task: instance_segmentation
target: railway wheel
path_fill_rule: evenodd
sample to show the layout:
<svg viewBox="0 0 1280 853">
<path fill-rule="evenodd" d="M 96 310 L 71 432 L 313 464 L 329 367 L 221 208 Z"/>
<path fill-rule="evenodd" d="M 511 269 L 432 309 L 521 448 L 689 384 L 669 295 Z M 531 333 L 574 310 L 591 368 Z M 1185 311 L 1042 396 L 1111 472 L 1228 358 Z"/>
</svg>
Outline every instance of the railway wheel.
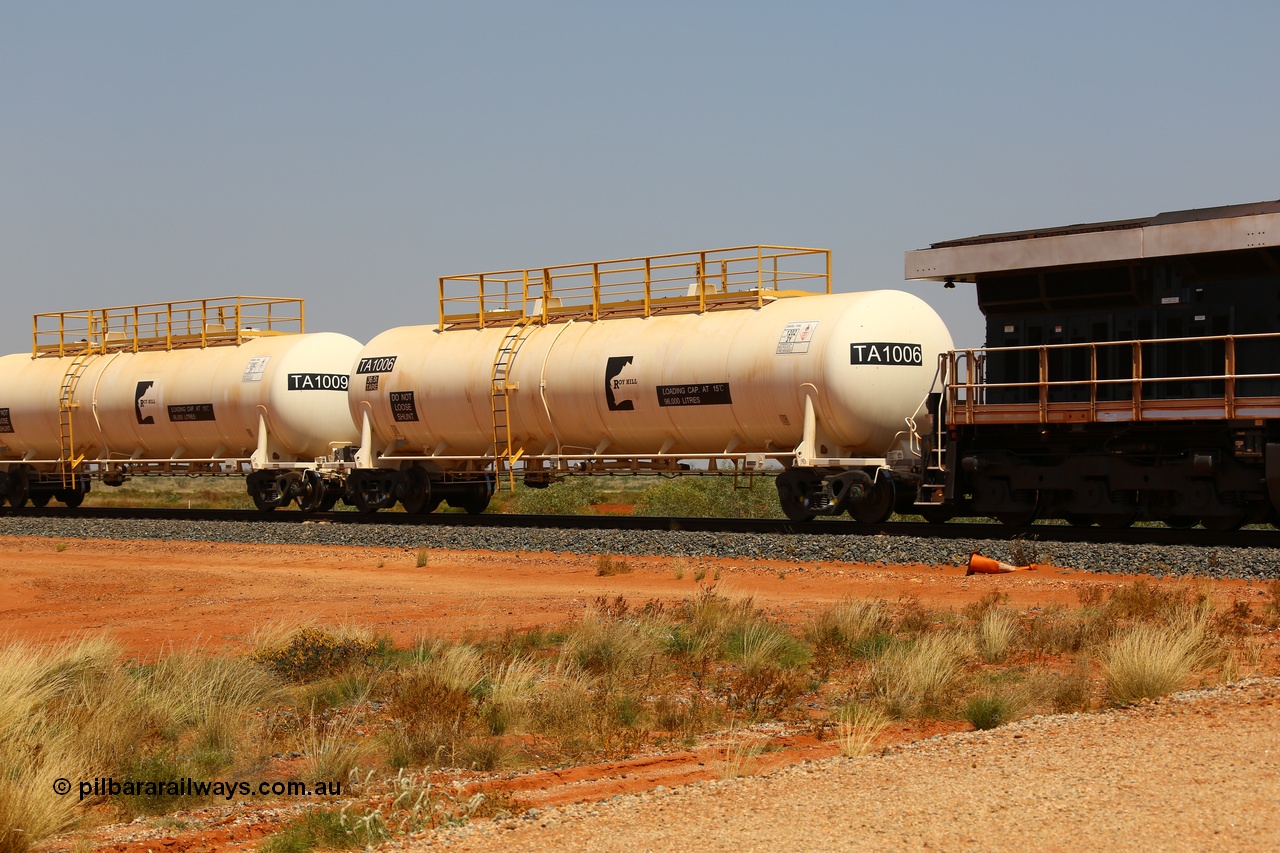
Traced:
<svg viewBox="0 0 1280 853">
<path fill-rule="evenodd" d="M 257 509 L 262 512 L 269 512 L 274 510 L 277 506 L 276 502 L 268 498 L 264 497 L 261 493 L 256 492 L 251 495 L 254 504 Z"/>
<path fill-rule="evenodd" d="M 9 487 L 7 497 L 9 503 L 14 509 L 23 507 L 29 499 L 29 479 L 26 471 L 21 467 L 9 473 Z"/>
<path fill-rule="evenodd" d="M 811 521 L 817 513 L 810 508 L 809 495 L 818 488 L 818 481 L 813 475 L 792 467 L 778 475 L 775 484 L 778 491 L 781 508 L 789 520 L 800 523 Z"/>
<path fill-rule="evenodd" d="M 1173 529 L 1188 529 L 1193 527 L 1198 523 L 1199 519 L 1193 516 L 1180 516 L 1171 516 L 1163 520 L 1166 526 Z"/>
<path fill-rule="evenodd" d="M 412 514 L 421 514 L 432 511 L 439 502 L 438 498 L 432 504 L 431 484 L 429 478 L 422 469 L 415 466 L 405 472 L 404 495 L 401 499 L 405 512 Z"/>
<path fill-rule="evenodd" d="M 304 513 L 312 513 L 317 511 L 327 495 L 327 490 L 323 479 L 318 471 L 308 470 L 303 472 L 302 478 L 298 490 L 297 501 L 300 511 Z"/>
<path fill-rule="evenodd" d="M 887 476 L 880 475 L 862 501 L 851 504 L 848 510 L 850 516 L 860 523 L 876 524 L 884 522 L 893 514 L 895 506 L 895 490 L 891 479 Z"/>
<path fill-rule="evenodd" d="M 1088 527 L 1093 525 L 1093 520 L 1090 515 L 1074 514 L 1066 514 L 1064 518 L 1070 526 L 1077 527 Z"/>
<path fill-rule="evenodd" d="M 449 500 L 450 505 L 463 509 L 468 514 L 474 515 L 483 513 L 488 507 L 493 491 L 493 480 L 488 479 L 469 487 L 459 501 Z"/>
<path fill-rule="evenodd" d="M 51 493 L 45 492 L 30 495 L 29 500 L 32 506 L 38 508 L 42 508 L 48 505 L 52 497 Z"/>
<path fill-rule="evenodd" d="M 380 507 L 376 500 L 372 499 L 366 491 L 362 489 L 357 491 L 353 497 L 356 510 L 362 514 L 369 515 L 377 512 Z"/>
<path fill-rule="evenodd" d="M 317 508 L 317 512 L 328 512 L 332 510 L 341 496 L 341 490 L 327 489 L 321 498 Z"/>
<path fill-rule="evenodd" d="M 273 471 L 262 470 L 251 473 L 246 480 L 246 489 L 257 509 L 261 512 L 269 512 L 288 502 L 288 486 L 283 476 Z"/>
<path fill-rule="evenodd" d="M 951 507 L 938 505 L 940 506 L 916 507 L 914 513 L 920 515 L 928 524 L 943 524 L 951 520 L 954 516 L 954 511 Z"/>
<path fill-rule="evenodd" d="M 78 507 L 83 503 L 85 496 L 85 490 L 79 487 L 60 491 L 55 496 L 66 506 L 73 509 Z"/>
</svg>

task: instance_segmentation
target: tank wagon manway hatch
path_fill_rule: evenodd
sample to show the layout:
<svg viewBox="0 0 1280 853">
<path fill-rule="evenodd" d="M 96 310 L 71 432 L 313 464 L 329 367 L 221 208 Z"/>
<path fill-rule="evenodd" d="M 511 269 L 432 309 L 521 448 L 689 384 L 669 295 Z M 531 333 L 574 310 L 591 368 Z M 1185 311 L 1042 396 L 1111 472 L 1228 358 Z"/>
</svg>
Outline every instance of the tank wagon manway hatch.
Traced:
<svg viewBox="0 0 1280 853">
<path fill-rule="evenodd" d="M 6 370 L 11 393 L 24 394 L 26 420 L 48 424 L 53 407 L 44 403 L 49 389 L 56 386 L 56 457 L 46 452 L 54 447 L 46 438 L 53 432 L 17 429 L 18 409 L 0 408 L 0 434 L 0 460 L 0 469 L 10 470 L 9 486 L 42 505 L 49 496 L 37 490 L 37 477 L 45 486 L 55 479 L 61 499 L 77 504 L 94 476 L 113 484 L 122 483 L 127 473 L 178 474 L 243 474 L 251 459 L 219 454 L 200 459 L 180 454 L 158 458 L 113 453 L 97 439 L 95 455 L 87 455 L 80 433 L 91 430 L 101 438 L 96 384 L 116 356 L 240 346 L 252 341 L 304 332 L 304 304 L 301 299 L 249 296 L 234 296 L 205 299 L 34 314 L 31 357 L 8 356 L 23 373 L 18 378 Z M 21 453 L 7 445 L 26 432 L 38 433 Z M 93 388 L 82 388 L 81 380 L 93 373 Z M 204 419 L 202 412 L 192 412 L 191 420 Z M 12 478 L 15 468 L 22 476 Z"/>
<path fill-rule="evenodd" d="M 986 319 L 986 347 L 954 350 L 941 356 L 942 393 L 934 398 L 946 411 L 929 443 L 931 459 L 919 500 L 937 506 L 968 496 L 972 508 L 1016 523 L 1047 515 L 1119 526 L 1138 518 L 1163 519 L 1172 525 L 1229 527 L 1268 516 L 1280 500 L 1280 201 L 1163 213 L 1152 217 L 985 235 L 942 242 L 904 254 L 907 279 L 976 284 L 978 304 Z"/>
<path fill-rule="evenodd" d="M 579 452 L 558 448 L 552 453 L 526 447 L 513 430 L 512 402 L 521 385 L 512 375 L 523 348 L 536 329 L 576 323 L 761 309 L 779 300 L 831 294 L 831 258 L 828 249 L 757 245 L 440 277 L 438 299 L 440 333 L 505 328 L 493 354 L 489 378 L 489 404 L 492 439 L 487 452 L 477 455 L 400 455 L 391 446 L 379 458 L 379 465 L 426 462 L 444 466 L 463 466 L 462 479 L 483 470 L 497 474 L 497 486 L 513 488 L 518 470 L 528 485 L 545 486 L 566 474 L 663 473 L 731 473 L 737 486 L 748 488 L 755 473 L 765 468 L 769 459 L 792 461 L 797 453 L 792 449 L 760 453 L 735 452 L 733 447 L 715 448 L 713 452 L 683 453 L 654 452 L 634 454 L 608 451 L 604 446 Z M 840 461 L 851 464 L 883 464 L 883 460 L 856 459 Z"/>
</svg>

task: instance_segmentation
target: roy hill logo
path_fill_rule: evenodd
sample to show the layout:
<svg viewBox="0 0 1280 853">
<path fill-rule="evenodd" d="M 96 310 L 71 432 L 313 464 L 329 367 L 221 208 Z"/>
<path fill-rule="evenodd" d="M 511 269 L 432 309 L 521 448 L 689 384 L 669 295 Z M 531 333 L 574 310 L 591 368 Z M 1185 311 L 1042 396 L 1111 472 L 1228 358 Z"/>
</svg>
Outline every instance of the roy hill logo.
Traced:
<svg viewBox="0 0 1280 853">
<path fill-rule="evenodd" d="M 159 395 L 154 386 L 154 381 L 140 381 L 136 384 L 135 395 L 135 413 L 138 424 L 155 424 L 155 414 L 160 408 Z"/>
<path fill-rule="evenodd" d="M 610 411 L 628 411 L 635 410 L 639 394 L 639 386 L 633 363 L 633 356 L 617 356 L 608 358 L 605 373 L 605 386 L 607 406 Z"/>
</svg>

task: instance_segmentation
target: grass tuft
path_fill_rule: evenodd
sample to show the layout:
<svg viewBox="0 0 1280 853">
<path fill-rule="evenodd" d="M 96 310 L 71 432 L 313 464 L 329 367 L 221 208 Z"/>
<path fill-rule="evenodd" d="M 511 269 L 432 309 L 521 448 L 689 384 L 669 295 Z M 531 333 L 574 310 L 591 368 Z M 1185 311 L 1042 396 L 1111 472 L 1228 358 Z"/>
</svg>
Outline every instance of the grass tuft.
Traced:
<svg viewBox="0 0 1280 853">
<path fill-rule="evenodd" d="M 972 649 L 969 640 L 958 633 L 940 631 L 919 636 L 915 641 L 899 642 L 873 663 L 870 678 L 872 689 L 891 713 L 899 716 L 914 711 L 925 713 L 944 704 L 946 696 L 956 687 Z"/>
<path fill-rule="evenodd" d="M 991 607 L 983 613 L 977 627 L 977 638 L 979 653 L 987 663 L 998 663 L 1006 659 L 1018 633 L 1017 616 L 1007 611 Z"/>
<path fill-rule="evenodd" d="M 1166 625 L 1142 623 L 1132 626 L 1113 639 L 1107 647 L 1103 661 L 1108 695 L 1115 704 L 1124 705 L 1161 696 L 1184 688 L 1195 673 L 1209 665 L 1215 654 L 1202 619 L 1185 619 Z"/>
<path fill-rule="evenodd" d="M 600 577 L 607 577 L 632 573 L 633 567 L 628 563 L 619 559 L 615 559 L 611 556 L 607 555 L 600 555 L 596 561 L 596 575 Z"/>
<path fill-rule="evenodd" d="M 878 705 L 866 703 L 858 703 L 842 707 L 836 715 L 839 726 L 837 744 L 842 755 L 853 758 L 860 757 L 869 753 L 877 737 L 891 722 L 891 716 Z"/>
<path fill-rule="evenodd" d="M 975 729 L 984 730 L 992 729 L 1017 719 L 1021 711 L 1022 703 L 1012 696 L 996 692 L 988 692 L 968 698 L 960 713 L 961 718 L 973 725 Z"/>
</svg>

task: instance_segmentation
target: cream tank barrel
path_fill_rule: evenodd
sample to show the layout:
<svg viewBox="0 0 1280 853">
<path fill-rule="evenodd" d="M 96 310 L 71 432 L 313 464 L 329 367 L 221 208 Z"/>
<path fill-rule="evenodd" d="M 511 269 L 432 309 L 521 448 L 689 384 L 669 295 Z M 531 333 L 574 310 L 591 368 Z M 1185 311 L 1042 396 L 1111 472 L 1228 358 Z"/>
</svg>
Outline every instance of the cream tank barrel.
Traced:
<svg viewBox="0 0 1280 853">
<path fill-rule="evenodd" d="M 514 450 L 522 449 L 526 455 L 589 454 L 617 455 L 782 452 L 794 449 L 802 440 L 807 397 L 813 404 L 821 456 L 882 456 L 931 388 L 939 354 L 953 345 L 944 323 L 926 303 L 905 291 L 883 291 L 780 298 L 760 308 L 529 326 L 513 343 L 506 405 Z M 494 362 L 510 329 L 451 330 L 417 326 L 392 329 L 377 336 L 361 352 L 350 386 L 351 413 L 359 425 L 367 412 L 375 450 L 390 455 L 480 456 L 493 452 L 491 378 Z"/>
<path fill-rule="evenodd" d="M 346 397 L 350 373 L 362 345 L 354 339 L 334 332 L 256 337 L 236 346 L 96 354 L 85 357 L 82 365 L 73 372 L 71 356 L 33 358 L 29 353 L 0 357 L 0 462 L 59 460 L 60 452 L 60 390 L 69 372 L 76 376 L 71 390 L 73 451 L 89 462 L 101 460 L 247 458 L 258 446 L 260 415 L 270 435 L 270 462 L 308 461 L 328 454 L 332 442 L 354 442 L 360 437 L 350 420 Z"/>
</svg>

